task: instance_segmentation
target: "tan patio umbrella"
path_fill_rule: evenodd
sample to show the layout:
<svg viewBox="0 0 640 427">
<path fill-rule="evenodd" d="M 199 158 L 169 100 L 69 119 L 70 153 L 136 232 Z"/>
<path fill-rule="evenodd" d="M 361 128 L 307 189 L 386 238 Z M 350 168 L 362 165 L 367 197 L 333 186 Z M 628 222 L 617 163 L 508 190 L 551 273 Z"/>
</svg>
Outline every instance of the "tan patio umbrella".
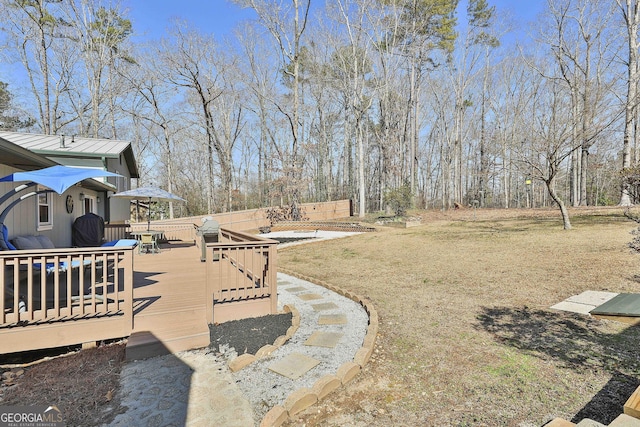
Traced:
<svg viewBox="0 0 640 427">
<path fill-rule="evenodd" d="M 180 201 L 185 202 L 186 200 L 176 195 L 157 187 L 149 186 L 141 187 L 134 189 L 125 191 L 111 195 L 110 197 L 127 199 L 132 200 L 144 201 L 149 203 L 148 226 L 148 232 L 150 229 L 150 216 L 151 202 L 167 202 Z"/>
</svg>

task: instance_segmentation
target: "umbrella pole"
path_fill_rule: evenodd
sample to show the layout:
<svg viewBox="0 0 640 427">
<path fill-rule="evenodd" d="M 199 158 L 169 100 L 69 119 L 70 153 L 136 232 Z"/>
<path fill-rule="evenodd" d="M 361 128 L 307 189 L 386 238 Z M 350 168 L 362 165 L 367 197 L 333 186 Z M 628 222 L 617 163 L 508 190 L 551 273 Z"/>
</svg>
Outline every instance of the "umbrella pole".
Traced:
<svg viewBox="0 0 640 427">
<path fill-rule="evenodd" d="M 148 227 L 147 231 L 150 231 L 151 213 L 151 198 L 149 198 L 148 205 Z"/>
</svg>

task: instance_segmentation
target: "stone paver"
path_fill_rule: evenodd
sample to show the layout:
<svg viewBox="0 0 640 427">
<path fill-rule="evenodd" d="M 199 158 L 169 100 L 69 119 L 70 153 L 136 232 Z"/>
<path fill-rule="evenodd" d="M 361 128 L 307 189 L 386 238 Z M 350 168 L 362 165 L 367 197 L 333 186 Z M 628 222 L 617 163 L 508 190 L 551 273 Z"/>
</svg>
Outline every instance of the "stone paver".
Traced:
<svg viewBox="0 0 640 427">
<path fill-rule="evenodd" d="M 314 367 L 318 365 L 320 361 L 305 355 L 297 353 L 292 353 L 281 360 L 268 366 L 268 369 L 276 373 L 291 379 L 295 379 L 299 378 Z"/>
<path fill-rule="evenodd" d="M 342 314 L 329 314 L 325 315 L 320 315 L 318 319 L 318 325 L 334 325 L 347 324 L 347 319 L 346 315 Z"/>
<path fill-rule="evenodd" d="M 347 362 L 341 365 L 334 374 L 326 375 L 302 389 L 295 391 L 282 403 L 271 409 L 269 414 L 260 414 L 240 388 L 231 368 L 233 361 L 227 367 L 227 361 L 216 356 L 207 349 L 195 350 L 128 363 L 122 370 L 120 396 L 122 406 L 127 408 L 125 412 L 117 415 L 113 422 L 101 427 L 114 426 L 166 427 L 177 426 L 204 426 L 246 427 L 255 426 L 267 415 L 267 425 L 280 425 L 289 416 L 312 404 L 354 377 L 370 354 L 372 346 L 355 351 L 359 363 Z M 314 330 L 306 344 L 310 354 L 324 354 L 328 348 L 344 344 L 343 334 L 325 330 L 349 324 L 344 313 L 318 313 L 311 319 L 305 318 L 307 326 Z M 315 358 L 290 349 L 288 354 L 276 362 L 266 363 L 264 368 L 290 379 L 303 381 L 318 371 L 308 372 L 319 365 L 326 368 L 327 361 L 322 357 Z M 304 301 L 314 301 L 324 296 L 309 291 L 305 286 L 286 286 L 282 289 L 288 291 L 292 297 Z M 332 302 L 312 305 L 314 311 L 335 310 L 341 308 Z M 269 357 L 277 345 L 266 345 L 261 357 Z M 238 369 L 245 370 L 243 358 L 237 358 Z M 246 355 L 248 366 L 253 365 L 249 359 L 258 359 L 254 356 Z M 288 309 L 297 311 L 294 305 Z M 289 348 L 284 342 L 282 349 Z M 367 334 L 362 345 L 367 342 Z"/>
<path fill-rule="evenodd" d="M 316 331 L 303 343 L 308 346 L 323 347 L 330 348 L 334 348 L 338 343 L 340 339 L 343 335 L 342 333 L 321 331 Z"/>
<path fill-rule="evenodd" d="M 328 303 L 314 304 L 310 306 L 315 310 L 313 311 L 323 311 L 334 310 L 339 308 L 335 303 L 331 302 L 326 302 Z"/>
<path fill-rule="evenodd" d="M 324 298 L 321 295 L 310 293 L 306 294 L 301 294 L 297 297 L 304 301 L 308 301 L 320 299 Z"/>
</svg>

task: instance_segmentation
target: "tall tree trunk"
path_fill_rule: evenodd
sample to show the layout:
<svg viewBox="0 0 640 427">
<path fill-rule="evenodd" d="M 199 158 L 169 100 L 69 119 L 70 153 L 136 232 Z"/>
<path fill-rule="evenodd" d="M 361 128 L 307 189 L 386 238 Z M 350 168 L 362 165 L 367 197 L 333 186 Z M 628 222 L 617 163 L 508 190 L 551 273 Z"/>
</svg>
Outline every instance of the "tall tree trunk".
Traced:
<svg viewBox="0 0 640 427">
<path fill-rule="evenodd" d="M 631 167 L 631 146 L 635 144 L 637 137 L 633 132 L 633 125 L 636 113 L 638 77 L 638 26 L 640 18 L 639 9 L 639 5 L 637 0 L 626 0 L 625 5 L 621 4 L 622 0 L 616 0 L 622 11 L 627 28 L 628 48 L 628 72 L 627 93 L 625 109 L 625 121 L 623 137 L 622 164 L 623 169 Z M 623 184 L 622 188 L 620 206 L 629 206 L 632 204 L 629 192 L 628 184 Z"/>
<path fill-rule="evenodd" d="M 556 179 L 554 173 L 549 179 L 545 180 L 548 192 L 553 201 L 557 203 L 561 212 L 563 223 L 563 227 L 565 230 L 569 230 L 572 228 L 569 217 L 567 209 L 563 201 L 558 195 L 556 191 L 555 184 Z"/>
</svg>

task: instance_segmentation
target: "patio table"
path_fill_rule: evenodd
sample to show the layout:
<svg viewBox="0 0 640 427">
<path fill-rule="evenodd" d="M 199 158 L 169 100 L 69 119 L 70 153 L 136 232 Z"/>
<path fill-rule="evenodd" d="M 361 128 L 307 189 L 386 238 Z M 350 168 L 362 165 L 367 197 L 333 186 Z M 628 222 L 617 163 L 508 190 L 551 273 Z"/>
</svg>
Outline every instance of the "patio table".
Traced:
<svg viewBox="0 0 640 427">
<path fill-rule="evenodd" d="M 143 247 L 142 240 L 143 236 L 151 235 L 152 238 L 155 243 L 154 244 L 156 249 L 155 253 L 159 253 L 158 241 L 164 237 L 164 231 L 160 230 L 149 230 L 147 231 L 135 231 L 131 232 L 131 236 L 137 239 L 140 250 L 142 251 Z M 147 249 L 147 254 L 150 251 Z"/>
</svg>

